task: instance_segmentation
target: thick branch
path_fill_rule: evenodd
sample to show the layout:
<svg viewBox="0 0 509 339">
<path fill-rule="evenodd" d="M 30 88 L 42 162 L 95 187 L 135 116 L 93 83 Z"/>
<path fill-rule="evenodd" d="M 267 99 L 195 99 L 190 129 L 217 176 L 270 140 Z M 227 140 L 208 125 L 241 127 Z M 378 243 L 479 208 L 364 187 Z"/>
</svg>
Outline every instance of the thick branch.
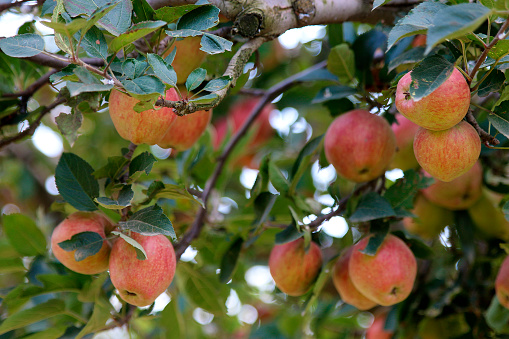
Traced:
<svg viewBox="0 0 509 339">
<path fill-rule="evenodd" d="M 71 64 L 70 60 L 64 60 L 67 58 L 59 56 L 56 58 L 50 55 L 44 53 L 40 53 L 40 54 L 30 57 L 24 59 L 28 60 L 40 65 L 45 66 L 51 67 L 57 69 L 61 69 Z M 81 60 L 85 63 L 92 66 L 104 66 L 104 60 L 97 58 L 82 58 Z"/>
</svg>

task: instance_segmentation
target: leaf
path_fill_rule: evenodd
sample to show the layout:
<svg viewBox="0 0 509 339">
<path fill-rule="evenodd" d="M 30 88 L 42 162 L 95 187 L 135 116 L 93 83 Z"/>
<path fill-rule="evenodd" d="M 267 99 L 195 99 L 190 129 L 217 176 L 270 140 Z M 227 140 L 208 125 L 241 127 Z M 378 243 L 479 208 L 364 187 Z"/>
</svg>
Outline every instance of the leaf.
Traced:
<svg viewBox="0 0 509 339">
<path fill-rule="evenodd" d="M 65 313 L 65 305 L 64 300 L 52 299 L 48 301 L 37 305 L 31 308 L 23 310 L 11 315 L 3 321 L 0 327 L 0 335 L 10 331 L 27 326 L 34 323 Z"/>
<path fill-rule="evenodd" d="M 462 3 L 457 5 L 448 6 L 437 12 L 433 18 L 433 24 L 429 29 L 427 35 L 427 44 L 426 53 L 429 53 L 433 47 L 444 41 L 461 37 L 478 28 L 493 12 L 488 8 L 479 3 Z"/>
<path fill-rule="evenodd" d="M 459 238 L 464 259 L 470 266 L 474 262 L 476 254 L 474 241 L 475 237 L 475 226 L 467 210 L 463 210 L 459 211 L 454 211 L 454 221 Z"/>
<path fill-rule="evenodd" d="M 382 230 L 374 233 L 373 234 L 369 239 L 368 243 L 364 249 L 360 252 L 373 257 L 376 253 L 379 247 L 380 247 L 388 233 L 389 227 L 388 223 L 384 223 L 386 227 Z"/>
<path fill-rule="evenodd" d="M 390 187 L 387 190 L 384 194 L 384 198 L 388 200 L 394 209 L 400 208 L 409 209 L 413 209 L 413 201 L 415 196 L 418 191 L 427 187 L 433 183 L 435 179 L 421 175 L 413 169 L 411 169 L 404 172 L 404 177 L 399 179 Z"/>
<path fill-rule="evenodd" d="M 201 41 L 201 46 L 200 50 L 201 50 L 209 54 L 217 54 L 232 50 L 233 42 L 219 36 L 211 34 L 204 32 Z"/>
<path fill-rule="evenodd" d="M 46 254 L 46 239 L 42 231 L 38 228 L 33 220 L 27 216 L 20 214 L 11 214 L 7 215 L 3 214 L 3 230 L 9 242 L 20 255 L 25 256 L 35 256 L 39 254 Z"/>
<path fill-rule="evenodd" d="M 43 25 L 53 29 L 54 31 L 63 35 L 69 38 L 71 37 L 82 28 L 84 29 L 87 24 L 87 20 L 80 18 L 79 19 L 75 19 L 67 23 L 65 22 L 49 22 L 43 21 L 41 22 Z"/>
<path fill-rule="evenodd" d="M 21 258 L 0 258 L 0 274 L 4 274 L 18 272 L 22 272 L 26 271 L 26 269 L 22 262 Z"/>
<path fill-rule="evenodd" d="M 165 87 L 163 83 L 157 77 L 150 75 L 142 76 L 132 80 L 127 80 L 121 81 L 122 84 L 127 91 L 140 100 L 145 99 L 149 99 L 155 95 L 152 94 L 157 94 L 164 95 Z"/>
<path fill-rule="evenodd" d="M 90 57 L 102 58 L 103 60 L 107 60 L 108 54 L 109 56 L 107 43 L 105 39 L 104 35 L 101 30 L 96 27 L 92 27 L 85 35 L 81 42 L 81 46 Z"/>
<path fill-rule="evenodd" d="M 147 56 L 147 60 L 153 70 L 155 75 L 165 83 L 175 87 L 177 83 L 177 75 L 175 71 L 171 65 L 166 63 L 166 61 L 162 59 L 159 55 L 150 53 Z"/>
<path fill-rule="evenodd" d="M 504 117 L 494 114 L 488 114 L 488 119 L 495 128 L 501 133 L 505 136 L 509 138 L 509 121 Z"/>
<path fill-rule="evenodd" d="M 341 44 L 336 46 L 330 51 L 328 58 L 327 68 L 330 72 L 338 77 L 340 82 L 344 83 L 348 83 L 352 81 L 355 77 L 355 57 L 353 52 L 345 42 Z"/>
<path fill-rule="evenodd" d="M 439 55 L 433 55 L 426 58 L 412 71 L 411 76 L 412 81 L 409 92 L 413 99 L 417 101 L 425 97 L 434 91 L 450 77 L 454 69 L 454 65 L 452 64 L 443 57 Z"/>
<path fill-rule="evenodd" d="M 182 314 L 179 309 L 178 300 L 175 298 L 168 303 L 164 309 L 160 314 L 160 328 L 163 328 L 165 332 L 165 339 L 175 339 L 186 338 L 186 322 L 185 322 Z"/>
<path fill-rule="evenodd" d="M 118 222 L 121 229 L 128 229 L 137 233 L 150 236 L 160 234 L 173 237 L 172 239 L 176 240 L 176 236 L 171 222 L 165 214 L 160 206 L 155 205 L 140 210 L 136 212 L 125 222 Z"/>
<path fill-rule="evenodd" d="M 425 49 L 424 47 L 417 47 L 409 50 L 399 55 L 390 61 L 388 69 L 389 73 L 390 72 L 400 65 L 405 64 L 415 63 L 419 62 L 424 59 L 424 55 Z"/>
<path fill-rule="evenodd" d="M 195 203 L 199 205 L 199 206 L 203 206 L 203 203 L 198 200 L 190 193 L 186 190 L 185 186 L 174 185 L 170 184 L 165 184 L 158 182 L 157 186 L 152 188 L 155 191 L 150 192 L 151 185 L 147 193 L 151 198 L 160 199 L 162 198 L 167 199 L 185 199 Z"/>
<path fill-rule="evenodd" d="M 509 310 L 500 304 L 498 297 L 494 295 L 490 304 L 490 305 L 485 314 L 485 318 L 488 325 L 498 333 L 509 333 L 509 324 L 508 326 L 509 318 Z"/>
<path fill-rule="evenodd" d="M 42 37 L 36 34 L 22 34 L 17 36 L 0 39 L 0 48 L 3 52 L 9 56 L 20 58 L 34 56 L 44 51 L 44 41 Z"/>
<path fill-rule="evenodd" d="M 344 98 L 357 93 L 356 89 L 346 86 L 329 86 L 320 90 L 312 101 L 312 103 L 320 103 L 328 101 L 333 100 Z"/>
<path fill-rule="evenodd" d="M 498 70 L 493 70 L 480 85 L 478 91 L 478 95 L 482 97 L 487 95 L 492 92 L 499 92 L 501 89 L 505 81 L 505 77 L 504 73 Z"/>
<path fill-rule="evenodd" d="M 115 200 L 105 197 L 100 197 L 95 199 L 100 205 L 108 209 L 121 209 L 131 205 L 131 202 L 134 196 L 134 192 L 131 188 L 131 185 L 124 185 L 120 191 L 117 200 Z"/>
<path fill-rule="evenodd" d="M 186 81 L 186 88 L 188 92 L 189 92 L 197 88 L 205 79 L 207 72 L 205 69 L 199 68 L 191 72 Z"/>
<path fill-rule="evenodd" d="M 509 50 L 509 40 L 505 39 L 506 40 L 500 40 L 492 47 L 488 53 L 488 56 L 492 58 L 493 59 L 497 59 L 502 57 L 508 54 Z"/>
<path fill-rule="evenodd" d="M 350 222 L 363 222 L 393 216 L 395 215 L 395 211 L 391 206 L 388 200 L 381 196 L 375 192 L 369 192 L 361 197 L 356 209 L 350 217 Z"/>
<path fill-rule="evenodd" d="M 282 194 L 284 194 L 288 193 L 290 186 L 288 181 L 283 174 L 279 168 L 271 161 L 268 166 L 269 175 L 269 179 L 270 181 L 273 185 L 276 190 Z"/>
<path fill-rule="evenodd" d="M 111 90 L 114 86 L 113 84 L 89 84 L 74 82 L 68 82 L 67 81 L 66 86 L 69 90 L 71 97 L 73 97 L 85 92 L 90 92 L 107 91 Z"/>
<path fill-rule="evenodd" d="M 151 6 L 146 0 L 134 0 L 133 3 L 133 8 L 135 15 L 133 21 L 136 23 L 143 21 L 146 21 L 153 20 L 156 13 L 155 11 Z"/>
<path fill-rule="evenodd" d="M 149 257 L 148 256 L 142 246 L 137 241 L 123 233 L 115 231 L 112 231 L 111 234 L 117 235 L 121 237 L 121 238 L 132 246 L 133 246 L 136 252 L 138 261 L 139 260 L 144 260 Z"/>
<path fill-rule="evenodd" d="M 33 333 L 26 336 L 23 336 L 23 339 L 57 339 L 62 337 L 66 331 L 66 327 L 64 326 L 58 326 L 54 327 L 51 327 L 44 330 Z M 49 1 L 45 1 L 45 3 L 43 4 L 45 4 Z"/>
<path fill-rule="evenodd" d="M 162 27 L 166 25 L 166 22 L 162 21 L 146 21 L 144 22 L 140 22 L 134 25 L 126 32 L 120 35 L 115 38 L 110 42 L 109 47 L 110 51 L 115 53 L 119 51 L 124 47 L 149 34 Z"/>
<path fill-rule="evenodd" d="M 372 10 L 373 10 L 389 2 L 391 0 L 376 0 L 373 2 L 373 6 Z"/>
<path fill-rule="evenodd" d="M 54 119 L 61 133 L 68 141 L 72 147 L 78 136 L 77 133 L 82 124 L 83 116 L 79 110 L 72 110 L 71 114 L 62 113 Z"/>
<path fill-rule="evenodd" d="M 311 156 L 317 151 L 318 151 L 324 136 L 325 135 L 321 135 L 309 141 L 302 149 L 299 153 L 292 167 L 290 175 L 290 179 L 293 181 L 296 177 L 299 171 L 299 169 L 308 167 L 310 161 Z M 307 157 L 307 161 L 303 160 Z"/>
<path fill-rule="evenodd" d="M 155 11 L 156 12 L 155 17 L 156 19 L 166 21 L 167 23 L 171 23 L 175 21 L 181 17 L 185 14 L 199 7 L 199 5 L 193 5 L 186 5 L 171 7 L 168 6 L 160 8 Z"/>
<path fill-rule="evenodd" d="M 119 177 L 124 167 L 128 162 L 126 158 L 122 156 L 115 156 L 113 157 L 108 157 L 107 164 L 99 169 L 92 173 L 96 179 L 109 178 L 115 179 Z"/>
<path fill-rule="evenodd" d="M 206 86 L 202 89 L 205 91 L 211 92 L 215 92 L 223 89 L 230 85 L 231 81 L 231 77 L 229 76 L 222 76 L 222 77 L 214 79 L 208 82 Z"/>
<path fill-rule="evenodd" d="M 187 13 L 180 18 L 177 24 L 177 30 L 183 29 L 202 30 L 206 30 L 218 24 L 219 22 L 219 8 L 211 5 L 207 5 L 205 6 L 201 6 Z"/>
<path fill-rule="evenodd" d="M 78 156 L 72 153 L 63 153 L 57 165 L 55 172 L 55 179 L 56 185 L 60 194 L 64 199 L 67 202 L 77 209 L 83 211 L 96 211 L 97 207 L 94 202 L 94 198 L 99 197 L 99 184 L 92 174 L 94 170 L 87 162 Z"/>
<path fill-rule="evenodd" d="M 94 303 L 94 308 L 91 316 L 84 328 L 80 331 L 76 337 L 77 339 L 81 338 L 90 333 L 93 333 L 104 328 L 105 324 L 109 320 L 111 315 L 108 307 L 99 302 Z"/>
<path fill-rule="evenodd" d="M 90 256 L 97 254 L 101 249 L 103 245 L 104 240 L 101 235 L 95 232 L 86 231 L 72 235 L 71 239 L 58 243 L 59 246 L 64 250 L 68 252 L 75 251 L 74 255 L 75 261 L 81 261 L 85 259 Z"/>
<path fill-rule="evenodd" d="M 296 240 L 303 236 L 294 224 L 291 224 L 282 231 L 276 234 L 275 239 L 275 243 L 278 244 L 282 244 Z"/>
<path fill-rule="evenodd" d="M 255 198 L 254 205 L 255 219 L 253 222 L 253 227 L 256 228 L 262 224 L 267 218 L 278 196 L 269 192 L 262 192 Z"/>
<path fill-rule="evenodd" d="M 219 98 L 217 94 L 213 93 L 210 94 L 189 100 L 189 102 L 191 102 L 199 104 L 206 104 L 215 102 Z"/>
<path fill-rule="evenodd" d="M 133 158 L 130 164 L 129 165 L 129 176 L 131 177 L 139 172 L 145 172 L 145 174 L 149 174 L 151 170 L 153 165 L 157 160 L 152 154 L 146 151 Z"/>
<path fill-rule="evenodd" d="M 229 247 L 223 256 L 221 261 L 220 268 L 219 281 L 224 284 L 228 282 L 233 274 L 244 242 L 244 240 L 242 237 L 238 237 Z"/>
</svg>

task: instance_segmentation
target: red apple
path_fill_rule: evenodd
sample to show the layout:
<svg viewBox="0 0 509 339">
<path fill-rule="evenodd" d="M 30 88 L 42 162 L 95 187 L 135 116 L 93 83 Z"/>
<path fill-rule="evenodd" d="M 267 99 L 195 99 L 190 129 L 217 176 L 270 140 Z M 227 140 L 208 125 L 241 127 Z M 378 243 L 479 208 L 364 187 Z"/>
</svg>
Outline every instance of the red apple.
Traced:
<svg viewBox="0 0 509 339">
<path fill-rule="evenodd" d="M 294 241 L 274 246 L 270 254 L 269 261 L 269 269 L 277 287 L 283 292 L 291 296 L 299 296 L 305 294 L 311 287 L 318 275 L 322 265 L 322 254 L 320 248 L 316 243 L 312 242 L 307 252 L 304 246 L 304 239 L 300 238 Z"/>
<path fill-rule="evenodd" d="M 495 287 L 496 295 L 501 305 L 509 309 L 509 256 L 504 259 L 504 260 L 498 271 L 495 283 Z"/>
<path fill-rule="evenodd" d="M 477 202 L 481 196 L 482 192 L 482 168 L 478 160 L 472 168 L 462 175 L 455 179 L 449 182 L 444 182 L 437 179 L 434 184 L 422 190 L 422 192 L 430 202 L 451 210 L 458 210 L 467 209 Z M 430 176 L 427 172 L 425 175 Z"/>
<path fill-rule="evenodd" d="M 404 75 L 399 81 L 397 86 L 395 103 L 398 111 L 410 120 L 420 126 L 427 129 L 435 131 L 439 131 L 448 129 L 459 123 L 464 117 L 469 109 L 470 101 L 470 88 L 460 71 L 454 68 L 452 74 L 435 90 L 425 97 L 415 101 L 409 93 L 412 81 L 411 72 Z"/>
<path fill-rule="evenodd" d="M 128 303 L 140 307 L 147 306 L 153 303 L 158 296 L 160 295 L 168 288 L 172 281 L 176 270 L 176 258 L 173 246 L 165 235 L 146 236 L 131 231 L 131 237 L 143 247 L 147 255 L 145 260 L 137 259 L 136 251 L 134 247 L 121 238 L 116 241 L 111 251 L 109 268 L 111 281 L 117 290 L 121 298 Z"/>
<path fill-rule="evenodd" d="M 392 160 L 396 149 L 396 140 L 393 132 L 387 121 L 382 117 L 372 114 L 365 110 L 357 109 L 341 115 L 334 120 L 329 127 L 325 135 L 324 148 L 327 159 L 334 167 L 339 175 L 355 182 L 363 182 L 372 180 L 382 175 L 388 167 Z"/>
<path fill-rule="evenodd" d="M 419 127 L 419 126 L 415 124 L 400 114 L 396 114 L 396 118 L 397 122 L 393 123 L 391 126 L 395 136 L 397 149 L 394 158 L 390 165 L 390 169 L 398 168 L 404 171 L 417 168 L 419 165 L 414 155 L 413 144 L 414 137 Z"/>
<path fill-rule="evenodd" d="M 367 310 L 376 306 L 377 304 L 360 293 L 351 281 L 349 273 L 349 262 L 353 248 L 354 247 L 350 247 L 345 250 L 336 262 L 333 269 L 332 278 L 334 284 L 342 300 L 360 310 Z"/>
<path fill-rule="evenodd" d="M 449 182 L 469 171 L 478 159 L 481 151 L 481 140 L 475 129 L 466 121 L 462 121 L 457 125 L 447 130 L 441 131 L 432 131 L 422 128 L 418 130 L 414 139 L 414 152 L 417 159 L 422 168 L 435 178 L 445 182 Z"/>
<path fill-rule="evenodd" d="M 103 272 L 108 269 L 108 264 L 111 247 L 110 243 L 105 239 L 99 252 L 80 261 L 76 261 L 75 256 L 75 251 L 66 251 L 57 244 L 70 239 L 73 235 L 84 232 L 94 232 L 99 234 L 102 238 L 106 238 L 106 236 L 114 227 L 111 221 L 106 217 L 101 214 L 93 212 L 75 212 L 62 221 L 53 231 L 51 238 L 51 245 L 52 251 L 56 258 L 66 267 L 76 272 L 83 274 L 95 274 Z"/>
<path fill-rule="evenodd" d="M 110 116 L 118 133 L 123 138 L 130 141 L 135 144 L 145 144 L 154 145 L 160 141 L 176 118 L 176 116 L 170 108 L 163 107 L 157 110 L 151 109 L 139 113 L 133 110 L 133 106 L 140 101 L 126 94 L 114 89 L 110 94 L 109 103 L 109 108 Z M 168 99 L 168 90 L 165 97 Z"/>
<path fill-rule="evenodd" d="M 194 37 L 187 37 L 181 40 L 176 40 L 173 44 L 163 56 L 165 59 L 176 46 L 177 50 L 172 65 L 177 75 L 177 84 L 184 84 L 191 72 L 200 66 L 206 58 L 207 53 L 201 50 L 201 36 Z"/>
<path fill-rule="evenodd" d="M 355 245 L 349 263 L 349 269 L 350 277 L 355 287 L 368 298 L 383 306 L 390 306 L 405 300 L 411 292 L 413 287 L 417 272 L 417 265 L 415 257 L 412 252 L 400 238 L 388 233 L 378 250 L 374 256 L 369 255 L 361 252 L 367 246 L 370 236 L 364 238 Z"/>
<path fill-rule="evenodd" d="M 389 331 L 385 330 L 385 326 L 387 315 L 386 313 L 376 314 L 372 325 L 367 329 L 366 334 L 366 339 L 389 339 L 393 338 L 394 333 Z"/>
<path fill-rule="evenodd" d="M 186 150 L 192 147 L 201 136 L 206 129 L 212 117 L 212 110 L 206 111 L 199 111 L 183 116 L 179 116 L 172 112 L 175 116 L 175 120 L 161 140 L 158 142 L 158 146 L 165 148 L 172 148 L 178 151 Z M 167 100 L 177 101 L 181 99 L 174 88 L 171 88 L 167 93 Z M 181 93 L 185 96 L 185 91 L 181 89 Z"/>
</svg>

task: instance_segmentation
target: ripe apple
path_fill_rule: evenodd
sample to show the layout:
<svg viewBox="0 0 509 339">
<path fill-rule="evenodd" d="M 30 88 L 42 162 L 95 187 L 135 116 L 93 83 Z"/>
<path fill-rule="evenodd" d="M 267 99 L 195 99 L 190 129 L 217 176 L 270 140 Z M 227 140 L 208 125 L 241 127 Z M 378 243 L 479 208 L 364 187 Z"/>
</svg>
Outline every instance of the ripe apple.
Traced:
<svg viewBox="0 0 509 339">
<path fill-rule="evenodd" d="M 130 96 L 115 89 L 111 93 L 109 99 L 109 108 L 110 116 L 118 133 L 123 138 L 130 141 L 135 144 L 143 144 L 154 145 L 160 141 L 176 118 L 176 116 L 170 108 L 163 107 L 157 110 L 151 109 L 139 113 L 133 110 L 133 106 L 140 101 Z M 169 90 L 166 94 L 166 99 L 169 99 Z"/>
<path fill-rule="evenodd" d="M 363 182 L 372 180 L 383 174 L 391 162 L 395 153 L 396 147 L 396 141 L 395 136 L 388 122 L 382 117 L 372 114 L 365 110 L 357 109 L 341 115 L 334 120 L 329 127 L 325 135 L 324 148 L 327 159 L 334 167 L 339 175 L 354 182 Z"/>
<path fill-rule="evenodd" d="M 495 283 L 495 287 L 496 295 L 501 305 L 509 309 L 509 256 L 504 259 L 504 260 L 498 271 Z"/>
<path fill-rule="evenodd" d="M 162 139 L 158 142 L 158 146 L 165 148 L 172 148 L 178 151 L 186 150 L 192 147 L 200 137 L 206 129 L 212 117 L 212 110 L 206 111 L 199 111 L 183 116 L 178 116 L 172 110 L 171 113 L 175 115 L 175 120 L 166 132 Z M 177 101 L 181 99 L 174 88 L 170 88 L 167 93 L 167 100 Z M 180 89 L 181 93 L 185 96 L 185 90 Z"/>
<path fill-rule="evenodd" d="M 283 292 L 291 296 L 299 296 L 305 294 L 311 287 L 318 275 L 322 265 L 322 253 L 317 243 L 311 242 L 308 250 L 306 253 L 304 238 L 299 239 L 283 244 L 275 245 L 272 250 L 269 257 L 269 269 L 277 287 Z"/>
<path fill-rule="evenodd" d="M 485 235 L 502 239 L 508 242 L 509 238 L 509 221 L 507 221 L 502 210 L 498 207 L 501 197 L 490 191 L 484 189 L 479 200 L 467 210 L 477 228 Z"/>
<path fill-rule="evenodd" d="M 93 212 L 75 212 L 62 221 L 53 231 L 51 238 L 51 245 L 52 251 L 56 258 L 66 267 L 76 272 L 83 274 L 95 274 L 103 272 L 108 269 L 108 264 L 111 247 L 110 243 L 105 239 L 99 252 L 80 261 L 76 261 L 75 256 L 75 251 L 66 251 L 57 244 L 70 239 L 74 234 L 85 232 L 93 232 L 97 233 L 104 239 L 113 230 L 114 226 L 108 218 L 101 214 Z"/>
<path fill-rule="evenodd" d="M 470 89 L 462 73 L 455 68 L 447 80 L 443 83 L 435 90 L 425 97 L 418 100 L 414 100 L 409 92 L 412 81 L 411 71 L 404 75 L 398 82 L 395 101 L 397 110 L 410 120 L 420 126 L 429 130 L 438 131 L 449 129 L 460 122 L 464 117 L 469 109 L 470 101 Z"/>
<path fill-rule="evenodd" d="M 437 237 L 445 226 L 452 225 L 454 222 L 454 217 L 453 212 L 430 202 L 423 194 L 417 194 L 414 203 L 414 207 L 412 211 L 418 218 L 407 217 L 403 218 L 403 224 L 406 230 L 407 230 L 411 233 L 416 234 L 425 239 L 432 239 Z"/>
<path fill-rule="evenodd" d="M 431 203 L 453 210 L 458 210 L 467 209 L 475 203 L 481 197 L 482 191 L 482 168 L 478 160 L 472 168 L 462 175 L 455 179 L 449 182 L 444 182 L 437 179 L 434 184 L 421 191 Z M 425 175 L 430 176 L 427 172 Z"/>
<path fill-rule="evenodd" d="M 390 165 L 390 169 L 398 168 L 404 171 L 417 168 L 419 165 L 414 155 L 413 144 L 414 137 L 419 127 L 419 126 L 415 124 L 400 114 L 396 114 L 397 123 L 393 123 L 391 126 L 395 136 L 397 149 L 394 158 Z"/>
<path fill-rule="evenodd" d="M 137 259 L 136 251 L 134 247 L 121 238 L 116 241 L 111 250 L 109 269 L 112 283 L 118 291 L 121 298 L 128 303 L 140 307 L 147 306 L 153 303 L 158 296 L 160 295 L 168 288 L 172 281 L 176 270 L 176 259 L 174 250 L 172 245 L 166 236 L 162 235 L 147 236 L 133 232 L 131 232 L 131 237 L 143 247 L 147 255 L 146 260 L 141 260 Z"/>
<path fill-rule="evenodd" d="M 165 59 L 176 46 L 177 50 L 172 65 L 177 75 L 177 84 L 184 84 L 191 72 L 200 66 L 206 58 L 207 53 L 201 50 L 201 36 L 197 36 L 193 37 L 187 37 L 181 40 L 176 40 L 166 53 L 163 56 Z"/>
<path fill-rule="evenodd" d="M 427 35 L 423 34 L 419 34 L 415 36 L 412 41 L 412 47 L 414 47 L 425 46 L 427 41 Z"/>
<path fill-rule="evenodd" d="M 422 128 L 418 130 L 414 139 L 414 152 L 417 159 L 422 168 L 435 178 L 445 182 L 449 182 L 467 172 L 475 163 L 479 157 L 481 149 L 481 140 L 475 129 L 466 121 L 462 121 L 457 125 L 447 130 L 441 131 L 433 131 Z"/>
<path fill-rule="evenodd" d="M 378 313 L 380 314 L 376 314 L 373 322 L 371 326 L 367 329 L 366 334 L 366 339 L 389 339 L 393 338 L 394 333 L 389 331 L 385 330 L 385 326 L 387 315 L 386 313 Z"/>
<path fill-rule="evenodd" d="M 352 282 L 349 275 L 349 262 L 353 248 L 354 247 L 350 247 L 345 250 L 336 262 L 333 269 L 332 278 L 334 284 L 342 300 L 360 310 L 369 310 L 377 305 L 375 302 L 369 299 L 359 292 Z"/>
<path fill-rule="evenodd" d="M 349 262 L 349 269 L 350 277 L 355 287 L 368 298 L 383 306 L 390 306 L 405 300 L 411 292 L 413 287 L 417 272 L 417 265 L 415 257 L 407 245 L 400 238 L 388 233 L 378 250 L 374 256 L 368 255 L 361 252 L 367 246 L 370 236 L 363 238 L 355 245 Z"/>
</svg>

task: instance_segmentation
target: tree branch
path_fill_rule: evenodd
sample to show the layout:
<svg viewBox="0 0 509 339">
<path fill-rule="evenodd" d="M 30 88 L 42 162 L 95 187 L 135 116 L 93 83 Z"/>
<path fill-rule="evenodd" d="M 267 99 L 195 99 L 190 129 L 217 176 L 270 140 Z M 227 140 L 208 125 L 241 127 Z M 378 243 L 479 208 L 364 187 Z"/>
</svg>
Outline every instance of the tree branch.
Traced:
<svg viewBox="0 0 509 339">
<path fill-rule="evenodd" d="M 24 58 L 22 59 L 28 60 L 40 65 L 45 66 L 51 67 L 59 70 L 71 64 L 70 60 L 64 57 L 58 56 L 58 58 L 54 57 L 50 54 L 41 53 L 31 57 Z M 82 58 L 81 60 L 85 63 L 92 66 L 98 66 L 96 67 L 104 66 L 104 60 L 97 58 Z"/>
<path fill-rule="evenodd" d="M 5 97 L 23 97 L 28 98 L 32 96 L 35 92 L 47 83 L 49 83 L 49 79 L 51 75 L 57 72 L 57 70 L 51 70 L 42 76 L 37 80 L 29 86 L 29 87 L 22 91 L 14 93 L 5 93 L 0 96 Z"/>
<path fill-rule="evenodd" d="M 473 115 L 472 110 L 471 112 L 470 108 L 466 116 L 466 121 L 472 125 L 479 135 L 481 139 L 481 142 L 486 145 L 491 145 L 495 146 L 499 144 L 501 142 L 493 136 L 492 136 L 481 128 Z"/>
</svg>

